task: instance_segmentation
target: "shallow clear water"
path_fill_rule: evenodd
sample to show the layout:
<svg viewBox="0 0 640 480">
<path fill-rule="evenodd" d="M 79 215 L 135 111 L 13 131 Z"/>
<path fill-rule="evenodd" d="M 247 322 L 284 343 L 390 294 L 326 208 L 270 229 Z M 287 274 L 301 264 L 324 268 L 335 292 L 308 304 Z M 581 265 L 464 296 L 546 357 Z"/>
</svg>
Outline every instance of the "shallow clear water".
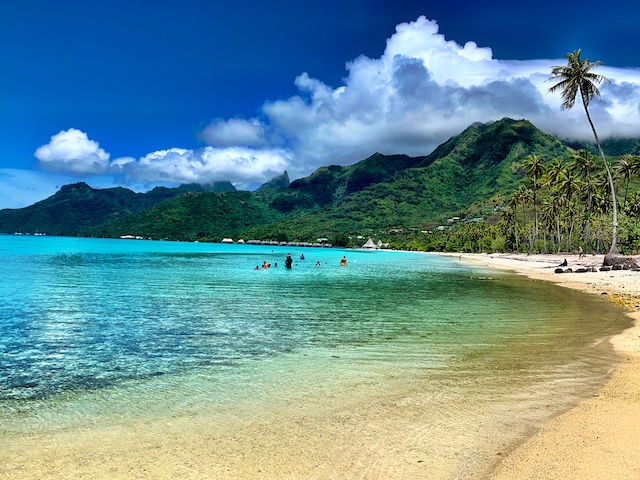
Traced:
<svg viewBox="0 0 640 480">
<path fill-rule="evenodd" d="M 608 303 L 580 293 L 473 266 L 455 259 L 413 253 L 216 244 L 18 236 L 0 236 L 0 434 L 19 434 L 190 415 L 244 416 L 286 407 L 292 399 L 341 397 L 347 402 L 411 391 L 430 398 L 432 412 L 442 418 L 455 417 L 454 413 L 475 403 L 479 412 L 517 410 L 523 416 L 552 401 L 560 406 L 592 388 L 605 377 L 615 357 L 601 340 L 629 325 L 629 320 Z M 283 268 L 287 252 L 295 258 L 292 270 Z M 348 267 L 338 266 L 343 254 L 348 257 Z M 254 270 L 266 260 L 272 268 Z"/>
</svg>

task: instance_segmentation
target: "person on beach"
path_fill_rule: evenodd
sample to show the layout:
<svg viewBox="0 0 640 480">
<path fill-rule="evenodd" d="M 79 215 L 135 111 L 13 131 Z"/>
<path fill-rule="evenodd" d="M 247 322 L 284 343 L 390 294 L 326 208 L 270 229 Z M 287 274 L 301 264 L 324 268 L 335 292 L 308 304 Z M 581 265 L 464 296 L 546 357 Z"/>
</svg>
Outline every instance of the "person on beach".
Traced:
<svg viewBox="0 0 640 480">
<path fill-rule="evenodd" d="M 292 258 L 290 254 L 287 254 L 285 261 L 285 266 L 287 269 L 291 269 L 292 265 Z"/>
<path fill-rule="evenodd" d="M 583 249 L 580 245 L 578 252 L 579 256 L 579 259 L 581 259 L 583 255 Z"/>
<path fill-rule="evenodd" d="M 345 266 L 347 265 L 347 261 L 346 256 L 343 256 L 340 262 L 340 266 Z"/>
</svg>

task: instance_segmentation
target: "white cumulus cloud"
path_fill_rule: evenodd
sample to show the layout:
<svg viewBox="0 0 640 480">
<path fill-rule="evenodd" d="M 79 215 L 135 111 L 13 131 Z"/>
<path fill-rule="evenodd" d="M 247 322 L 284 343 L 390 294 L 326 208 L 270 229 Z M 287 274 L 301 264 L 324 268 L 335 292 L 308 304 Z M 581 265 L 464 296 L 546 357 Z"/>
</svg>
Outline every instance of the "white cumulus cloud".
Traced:
<svg viewBox="0 0 640 480">
<path fill-rule="evenodd" d="M 89 139 L 86 133 L 74 128 L 69 129 L 52 136 L 49 143 L 38 148 L 34 154 L 44 168 L 49 170 L 79 174 L 83 175 L 103 173 L 108 169 L 110 155 L 101 148 L 97 142 Z"/>
<path fill-rule="evenodd" d="M 194 150 L 175 148 L 150 153 L 138 161 L 123 165 L 128 181 L 142 183 L 210 183 L 216 181 L 226 180 L 231 182 L 238 188 L 247 188 L 261 184 L 280 174 L 287 169 L 290 159 L 290 155 L 288 151 L 277 149 L 255 149 L 242 147 L 217 148 L 209 146 L 201 149 Z"/>
<path fill-rule="evenodd" d="M 266 148 L 234 147 L 218 148 L 210 146 L 195 150 L 179 148 L 174 148 L 152 152 L 139 159 L 131 157 L 120 157 L 110 162 L 110 155 L 101 148 L 97 142 L 89 139 L 87 134 L 79 130 L 72 128 L 51 137 L 51 142 L 38 148 L 35 154 L 41 165 L 47 169 L 86 177 L 90 175 L 118 175 L 128 185 L 200 183 L 205 184 L 217 181 L 231 181 L 237 188 L 246 189 L 253 188 L 283 173 L 291 162 L 291 155 L 289 151 L 277 148 Z"/>
<path fill-rule="evenodd" d="M 209 145 L 217 147 L 231 147 L 235 146 L 258 147 L 266 146 L 265 131 L 264 126 L 256 119 L 245 120 L 233 118 L 228 120 L 219 119 L 211 123 L 201 132 L 200 137 Z"/>
</svg>

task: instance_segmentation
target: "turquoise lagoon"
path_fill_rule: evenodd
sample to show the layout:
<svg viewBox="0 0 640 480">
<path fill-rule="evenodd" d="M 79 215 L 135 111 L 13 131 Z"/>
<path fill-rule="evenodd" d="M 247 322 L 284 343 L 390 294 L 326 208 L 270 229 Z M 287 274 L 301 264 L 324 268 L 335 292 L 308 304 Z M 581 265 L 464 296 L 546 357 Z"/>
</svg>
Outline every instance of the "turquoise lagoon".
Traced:
<svg viewBox="0 0 640 480">
<path fill-rule="evenodd" d="M 605 380 L 616 359 L 606 339 L 632 323 L 620 310 L 599 298 L 441 256 L 402 252 L 126 240 L 0 235 L 0 441 L 71 431 L 156 423 L 178 418 L 215 418 L 217 423 L 262 416 L 292 416 L 291 410 L 347 409 L 388 400 L 399 404 L 419 397 L 424 410 L 424 422 L 434 425 L 433 439 L 420 439 L 433 464 L 441 467 L 443 478 L 465 469 L 465 463 L 490 465 L 492 455 L 543 420 L 584 398 Z M 283 268 L 287 252 L 295 258 L 292 270 Z M 343 254 L 349 259 L 347 267 L 338 266 Z M 253 270 L 265 261 L 272 264 L 268 269 Z"/>
</svg>

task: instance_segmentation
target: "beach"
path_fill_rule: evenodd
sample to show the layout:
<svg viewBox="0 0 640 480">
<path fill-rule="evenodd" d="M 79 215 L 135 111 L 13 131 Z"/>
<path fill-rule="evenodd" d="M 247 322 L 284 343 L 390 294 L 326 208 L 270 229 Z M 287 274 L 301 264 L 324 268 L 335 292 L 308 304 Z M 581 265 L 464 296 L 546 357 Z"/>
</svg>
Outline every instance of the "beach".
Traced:
<svg viewBox="0 0 640 480">
<path fill-rule="evenodd" d="M 640 277 L 640 273 L 627 270 L 603 272 L 569 273 L 557 274 L 554 268 L 567 259 L 567 268 L 601 267 L 604 255 L 586 255 L 580 259 L 577 255 L 529 255 L 497 254 L 485 255 L 461 254 L 460 260 L 477 262 L 495 268 L 513 271 L 533 279 L 553 282 L 562 287 L 576 289 L 596 295 L 606 295 L 611 301 L 625 306 L 636 323 L 634 327 L 610 339 L 620 358 L 620 364 L 614 369 L 608 382 L 590 398 L 568 411 L 546 422 L 538 431 L 506 453 L 489 478 L 493 480 L 556 479 L 640 479 L 640 380 Z"/>
</svg>

